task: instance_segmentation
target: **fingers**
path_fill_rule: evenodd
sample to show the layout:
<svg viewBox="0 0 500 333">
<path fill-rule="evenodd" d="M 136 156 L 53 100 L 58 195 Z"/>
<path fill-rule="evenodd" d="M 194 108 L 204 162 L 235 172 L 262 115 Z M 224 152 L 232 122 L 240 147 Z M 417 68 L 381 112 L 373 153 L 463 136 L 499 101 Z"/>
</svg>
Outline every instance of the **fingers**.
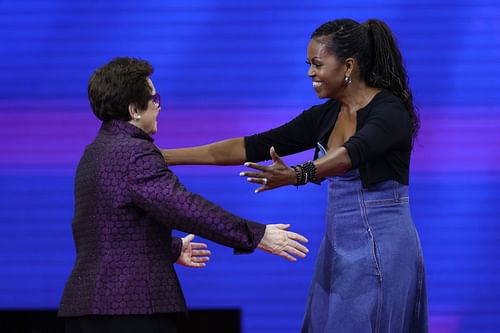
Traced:
<svg viewBox="0 0 500 333">
<path fill-rule="evenodd" d="M 249 182 L 263 185 L 255 190 L 254 192 L 257 193 L 267 190 L 271 189 L 272 188 L 267 186 L 268 180 L 268 178 L 264 177 L 252 178 L 250 177 L 246 179 Z M 243 172 L 239 175 L 242 176 L 246 174 L 246 173 Z M 255 173 L 258 175 L 260 174 Z"/>
<path fill-rule="evenodd" d="M 199 263 L 205 263 L 209 261 L 211 259 L 208 257 L 192 257 L 191 260 L 192 262 Z"/>
<path fill-rule="evenodd" d="M 281 251 L 283 252 L 277 254 L 277 255 L 286 259 L 290 261 L 295 262 L 297 261 L 297 259 L 286 252 L 285 251 Z"/>
<path fill-rule="evenodd" d="M 195 236 L 194 234 L 190 234 L 182 238 L 183 240 L 187 242 L 191 242 L 194 238 Z"/>
<path fill-rule="evenodd" d="M 263 186 L 258 188 L 253 192 L 256 193 L 257 193 L 265 191 L 270 189 L 269 187 Z"/>
<path fill-rule="evenodd" d="M 297 240 L 303 243 L 307 243 L 308 241 L 308 239 L 303 236 L 299 234 L 294 232 L 288 231 L 287 235 L 290 239 Z"/>
<path fill-rule="evenodd" d="M 268 242 L 264 248 L 265 251 L 272 253 L 290 261 L 295 261 L 299 258 L 304 258 L 309 251 L 301 242 L 306 243 L 308 242 L 307 238 L 297 233 L 288 231 L 287 230 L 290 226 L 290 224 L 271 224 L 266 226 L 270 229 L 265 231 L 269 236 Z"/>
<path fill-rule="evenodd" d="M 191 244 L 191 248 L 193 249 L 197 249 L 208 248 L 208 245 L 205 243 L 198 243 L 192 242 Z"/>
<path fill-rule="evenodd" d="M 266 166 L 251 162 L 246 162 L 243 164 L 247 167 L 258 170 L 262 171 L 266 171 L 268 167 Z"/>
<path fill-rule="evenodd" d="M 184 261 L 184 265 L 191 268 L 201 268 L 206 267 L 206 263 L 211 259 L 209 257 L 197 256 L 190 256 L 192 257 L 188 258 Z"/>
<path fill-rule="evenodd" d="M 270 149 L 270 154 L 271 158 L 273 161 L 274 162 L 281 162 L 281 158 L 276 152 L 274 147 L 273 145 Z"/>
<path fill-rule="evenodd" d="M 306 247 L 299 243 L 295 241 L 291 240 L 290 239 L 288 247 L 290 247 L 298 251 L 300 251 L 300 253 L 304 254 L 304 257 L 309 251 Z"/>
<path fill-rule="evenodd" d="M 275 254 L 286 259 L 290 261 L 297 261 L 297 257 L 301 258 L 305 258 L 307 253 L 308 253 L 308 249 L 304 247 L 302 247 L 298 249 L 296 248 L 292 245 L 287 245 L 284 250 L 280 252 Z"/>
<path fill-rule="evenodd" d="M 274 227 L 281 230 L 285 230 L 289 228 L 292 225 L 290 224 L 269 224 L 269 226 Z M 289 233 L 291 233 L 290 231 Z"/>
<path fill-rule="evenodd" d="M 269 167 L 250 162 L 246 162 L 244 165 L 251 168 L 258 170 L 263 172 L 256 172 L 246 171 L 240 172 L 240 174 L 239 175 L 243 177 L 247 177 L 247 181 L 253 183 L 260 184 L 265 186 L 268 182 L 268 178 L 264 177 L 263 171 L 267 171 Z M 262 189 L 258 189 L 254 192 L 258 192 L 262 191 Z"/>
<path fill-rule="evenodd" d="M 261 176 L 256 178 L 251 177 L 247 178 L 247 181 L 250 182 L 258 184 L 266 185 L 268 183 L 269 179 L 265 177 Z"/>
<path fill-rule="evenodd" d="M 243 171 L 238 174 L 243 177 L 244 176 L 254 178 L 264 178 L 264 174 L 261 172 Z"/>
<path fill-rule="evenodd" d="M 290 171 L 295 172 L 282 161 L 280 156 L 275 151 L 274 147 L 270 147 L 270 154 L 273 161 L 272 165 L 266 166 L 251 162 L 243 163 L 247 167 L 252 168 L 260 172 L 250 171 L 244 171 L 239 174 L 241 176 L 247 177 L 247 181 L 253 183 L 261 185 L 261 187 L 255 190 L 256 193 L 274 189 L 283 186 L 293 184 L 290 180 Z"/>
<path fill-rule="evenodd" d="M 297 257 L 303 258 L 305 257 L 307 252 L 303 251 L 301 251 L 298 249 L 297 249 L 291 245 L 288 245 L 285 249 L 286 252 Z M 306 251 L 308 250 L 306 249 L 305 249 Z"/>
<path fill-rule="evenodd" d="M 206 267 L 206 264 L 204 263 L 191 262 L 186 265 L 186 266 L 192 268 L 202 268 Z"/>
<path fill-rule="evenodd" d="M 212 253 L 208 250 L 192 250 L 192 256 L 195 257 L 206 256 L 210 256 L 211 254 Z"/>
<path fill-rule="evenodd" d="M 276 255 L 293 262 L 297 261 L 297 259 L 284 250 L 277 252 L 274 251 L 270 249 L 264 249 L 264 251 L 269 253 L 272 254 Z M 302 258 L 306 255 L 300 257 L 302 257 Z"/>
</svg>

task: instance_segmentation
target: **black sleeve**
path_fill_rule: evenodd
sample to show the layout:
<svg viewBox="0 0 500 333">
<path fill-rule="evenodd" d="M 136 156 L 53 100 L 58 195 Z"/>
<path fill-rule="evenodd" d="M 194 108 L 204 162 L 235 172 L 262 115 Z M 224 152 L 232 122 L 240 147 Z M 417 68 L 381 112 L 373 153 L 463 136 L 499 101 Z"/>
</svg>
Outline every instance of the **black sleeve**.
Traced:
<svg viewBox="0 0 500 333">
<path fill-rule="evenodd" d="M 411 149 L 411 123 L 408 113 L 400 101 L 395 100 L 379 104 L 373 107 L 365 121 L 363 126 L 343 145 L 347 150 L 352 163 L 352 168 L 356 168 L 363 163 L 379 156 L 389 150 L 398 147 Z"/>
<path fill-rule="evenodd" d="M 292 120 L 281 126 L 261 133 L 250 136 L 244 138 L 245 143 L 246 157 L 247 161 L 258 162 L 271 159 L 269 151 L 273 145 L 278 155 L 285 156 L 293 154 L 310 149 L 316 146 L 317 137 L 315 133 L 316 131 L 314 109 L 314 107 L 303 112 L 298 116 Z"/>
</svg>

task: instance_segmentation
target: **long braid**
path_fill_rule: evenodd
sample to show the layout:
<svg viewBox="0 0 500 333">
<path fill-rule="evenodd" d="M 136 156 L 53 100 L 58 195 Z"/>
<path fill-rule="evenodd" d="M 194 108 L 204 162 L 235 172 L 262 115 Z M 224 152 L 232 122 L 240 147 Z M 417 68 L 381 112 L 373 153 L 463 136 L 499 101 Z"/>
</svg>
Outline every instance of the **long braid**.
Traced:
<svg viewBox="0 0 500 333">
<path fill-rule="evenodd" d="M 416 138 L 420 124 L 419 118 L 414 106 L 412 93 L 409 84 L 408 76 L 404 66 L 402 56 L 396 41 L 390 29 L 382 20 L 371 19 L 363 23 L 368 29 L 373 48 L 372 49 L 373 54 L 372 61 L 371 72 L 366 79 L 368 84 L 374 87 L 387 89 L 402 99 L 411 119 L 412 127 L 412 136 Z"/>
</svg>

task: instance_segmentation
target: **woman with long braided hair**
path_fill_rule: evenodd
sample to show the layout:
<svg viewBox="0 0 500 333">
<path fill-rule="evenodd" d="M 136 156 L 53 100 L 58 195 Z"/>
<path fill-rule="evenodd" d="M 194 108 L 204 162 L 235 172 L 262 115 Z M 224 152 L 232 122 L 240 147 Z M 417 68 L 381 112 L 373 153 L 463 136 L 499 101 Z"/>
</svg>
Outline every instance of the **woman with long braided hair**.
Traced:
<svg viewBox="0 0 500 333">
<path fill-rule="evenodd" d="M 427 332 L 427 304 L 424 268 L 419 238 L 411 217 L 408 191 L 410 158 L 414 139 L 418 133 L 419 123 L 401 54 L 391 30 L 383 21 L 371 19 L 362 24 L 350 19 L 341 19 L 325 23 L 313 32 L 308 47 L 308 75 L 319 98 L 328 98 L 325 103 L 311 107 L 289 122 L 277 128 L 251 136 L 226 140 L 199 147 L 162 150 L 168 165 L 189 164 L 210 164 L 223 165 L 244 163 L 255 170 L 240 173 L 249 181 L 260 185 L 257 193 L 287 185 L 301 185 L 324 180 L 328 182 L 328 202 L 326 231 L 321 244 L 304 316 L 302 332 L 312 333 L 323 332 Z M 283 162 L 280 156 L 293 154 L 316 147 L 314 160 L 290 167 Z M 268 166 L 254 163 L 270 158 L 274 162 Z"/>
</svg>

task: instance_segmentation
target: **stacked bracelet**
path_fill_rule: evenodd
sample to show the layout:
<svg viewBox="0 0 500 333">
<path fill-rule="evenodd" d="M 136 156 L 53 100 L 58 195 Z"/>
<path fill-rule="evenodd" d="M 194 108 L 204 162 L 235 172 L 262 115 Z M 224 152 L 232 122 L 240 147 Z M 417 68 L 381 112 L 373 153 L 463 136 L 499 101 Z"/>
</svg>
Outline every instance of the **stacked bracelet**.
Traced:
<svg viewBox="0 0 500 333">
<path fill-rule="evenodd" d="M 293 166 L 297 179 L 296 185 L 304 185 L 309 182 L 314 180 L 316 175 L 316 168 L 313 162 L 309 161 L 302 164 L 295 166 Z"/>
<path fill-rule="evenodd" d="M 302 168 L 301 170 L 300 166 L 293 166 L 292 168 L 294 169 L 296 177 L 296 185 L 303 185 L 301 184 L 302 180 Z"/>
</svg>

